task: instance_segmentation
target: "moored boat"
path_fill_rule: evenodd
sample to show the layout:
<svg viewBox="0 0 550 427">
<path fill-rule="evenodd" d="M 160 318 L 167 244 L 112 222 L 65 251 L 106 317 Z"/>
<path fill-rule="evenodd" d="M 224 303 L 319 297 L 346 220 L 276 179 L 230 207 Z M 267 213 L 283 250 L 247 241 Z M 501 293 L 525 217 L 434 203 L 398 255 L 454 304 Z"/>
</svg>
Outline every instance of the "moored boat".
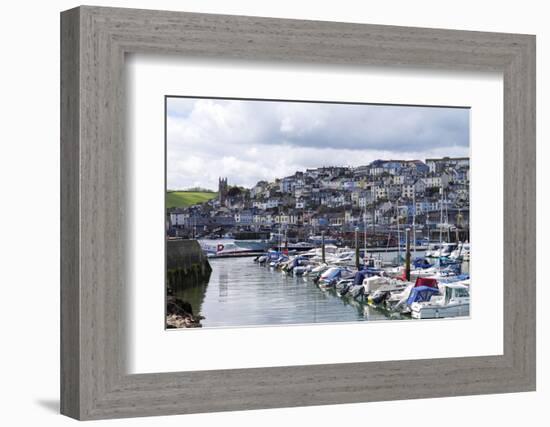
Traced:
<svg viewBox="0 0 550 427">
<path fill-rule="evenodd" d="M 456 260 L 469 261 L 470 259 L 470 243 L 466 242 L 462 243 L 459 243 L 458 247 L 449 255 L 449 258 Z"/>
<path fill-rule="evenodd" d="M 444 283 L 440 284 L 442 291 L 442 295 L 434 296 L 427 301 L 419 302 L 415 302 L 411 304 L 411 317 L 416 319 L 439 318 L 445 318 L 463 316 L 469 316 L 470 312 L 470 299 L 469 288 L 466 284 L 459 282 L 453 283 Z"/>
<path fill-rule="evenodd" d="M 327 288 L 332 287 L 336 284 L 338 280 L 345 278 L 352 278 L 354 273 L 352 270 L 345 267 L 341 267 L 335 266 L 337 267 L 331 267 L 321 274 L 319 278 L 318 285 L 322 288 Z"/>
</svg>

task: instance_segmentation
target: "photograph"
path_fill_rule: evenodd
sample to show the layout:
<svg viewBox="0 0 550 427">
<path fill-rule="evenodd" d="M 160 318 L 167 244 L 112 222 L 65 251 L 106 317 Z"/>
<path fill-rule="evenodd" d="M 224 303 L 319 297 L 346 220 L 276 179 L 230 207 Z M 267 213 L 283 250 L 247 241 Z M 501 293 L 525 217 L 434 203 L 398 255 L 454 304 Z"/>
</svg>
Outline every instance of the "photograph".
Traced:
<svg viewBox="0 0 550 427">
<path fill-rule="evenodd" d="M 470 312 L 469 159 L 470 108 L 458 107 L 390 105 L 282 100 L 241 99 L 165 96 L 166 200 L 166 328 L 265 326 L 366 321 L 469 317 Z"/>
</svg>

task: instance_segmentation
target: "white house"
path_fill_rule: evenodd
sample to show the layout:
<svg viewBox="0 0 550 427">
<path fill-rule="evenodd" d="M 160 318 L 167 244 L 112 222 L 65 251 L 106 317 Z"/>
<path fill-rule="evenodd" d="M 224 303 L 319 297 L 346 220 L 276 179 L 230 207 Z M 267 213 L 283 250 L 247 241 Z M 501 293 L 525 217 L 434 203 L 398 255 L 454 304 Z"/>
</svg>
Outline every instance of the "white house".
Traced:
<svg viewBox="0 0 550 427">
<path fill-rule="evenodd" d="M 355 187 L 356 189 L 356 182 L 354 181 L 344 181 L 342 184 L 342 188 L 345 190 L 353 190 Z"/>
<path fill-rule="evenodd" d="M 401 195 L 403 198 L 407 198 L 412 199 L 415 195 L 415 185 L 413 184 L 404 184 L 406 185 L 402 185 L 402 191 Z"/>
<path fill-rule="evenodd" d="M 266 205 L 266 209 L 270 209 L 278 207 L 281 203 L 280 199 L 275 198 L 271 198 L 267 200 Z"/>
<path fill-rule="evenodd" d="M 370 169 L 370 175 L 372 176 L 376 176 L 380 175 L 386 171 L 383 167 L 374 167 Z"/>
<path fill-rule="evenodd" d="M 183 213 L 173 212 L 175 213 L 170 213 L 170 221 L 173 227 L 174 226 L 184 226 L 186 222 L 186 220 L 189 216 L 189 214 Z"/>
<path fill-rule="evenodd" d="M 416 194 L 418 195 L 422 195 L 424 194 L 426 189 L 426 185 L 423 179 L 418 179 L 414 184 Z"/>
<path fill-rule="evenodd" d="M 283 178 L 280 182 L 280 191 L 283 193 L 289 193 L 293 191 L 296 182 L 294 177 L 290 176 L 292 177 L 287 177 Z"/>
<path fill-rule="evenodd" d="M 400 197 L 402 193 L 402 190 L 400 186 L 396 185 L 392 185 L 388 187 L 387 188 L 387 194 L 389 199 L 393 199 L 392 200 Z"/>
<path fill-rule="evenodd" d="M 388 197 L 387 187 L 385 186 L 376 186 L 373 188 L 374 192 L 374 197 L 376 201 L 380 200 L 381 199 L 387 199 Z"/>
<path fill-rule="evenodd" d="M 469 157 L 458 157 L 454 158 L 448 157 L 444 157 L 442 158 L 438 158 L 426 159 L 426 164 L 429 168 L 429 171 L 433 173 L 437 173 L 442 171 L 447 168 L 452 167 L 469 167 Z"/>
<path fill-rule="evenodd" d="M 397 175 L 392 177 L 392 183 L 396 185 L 401 185 L 405 184 L 405 176 L 401 175 Z"/>
<path fill-rule="evenodd" d="M 237 211 L 234 215 L 235 223 L 238 225 L 249 225 L 253 223 L 253 214 L 249 211 L 245 210 L 241 210 L 243 211 Z"/>
<path fill-rule="evenodd" d="M 359 199 L 362 193 L 362 191 L 358 190 L 353 190 L 351 193 L 351 199 L 352 205 L 357 206 L 359 205 Z"/>
<path fill-rule="evenodd" d="M 250 193 L 251 198 L 255 198 L 259 196 L 263 193 L 264 193 L 268 185 L 269 184 L 265 181 L 259 181 L 255 186 L 251 188 Z"/>
<path fill-rule="evenodd" d="M 427 177 L 423 179 L 425 184 L 426 188 L 444 188 L 448 185 L 449 181 L 449 177 L 447 174 L 443 174 L 439 176 Z"/>
<path fill-rule="evenodd" d="M 253 207 L 256 208 L 263 210 L 265 210 L 267 207 L 267 203 L 263 201 L 259 200 L 257 201 L 253 201 L 252 204 Z"/>
</svg>

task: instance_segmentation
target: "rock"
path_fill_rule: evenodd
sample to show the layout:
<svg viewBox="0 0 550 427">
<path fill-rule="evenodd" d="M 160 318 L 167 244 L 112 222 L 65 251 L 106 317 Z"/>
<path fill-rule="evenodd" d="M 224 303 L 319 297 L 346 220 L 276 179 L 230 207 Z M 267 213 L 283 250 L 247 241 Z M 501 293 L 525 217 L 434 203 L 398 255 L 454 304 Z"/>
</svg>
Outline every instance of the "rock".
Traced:
<svg viewBox="0 0 550 427">
<path fill-rule="evenodd" d="M 192 328 L 203 327 L 200 323 L 200 318 L 196 318 L 192 316 L 181 316 L 172 314 L 167 316 L 166 325 L 168 329 L 183 328 Z"/>
<path fill-rule="evenodd" d="M 189 302 L 183 301 L 173 296 L 167 296 L 167 314 L 176 314 L 184 316 L 187 315 L 193 315 L 193 312 L 191 304 Z"/>
</svg>

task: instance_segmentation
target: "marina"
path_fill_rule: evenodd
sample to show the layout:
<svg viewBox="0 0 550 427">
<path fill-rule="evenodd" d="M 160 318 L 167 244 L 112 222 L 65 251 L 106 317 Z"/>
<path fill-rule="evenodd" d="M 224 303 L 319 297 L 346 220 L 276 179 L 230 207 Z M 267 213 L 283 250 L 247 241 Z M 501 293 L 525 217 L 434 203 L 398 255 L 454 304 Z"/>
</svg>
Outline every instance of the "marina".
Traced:
<svg viewBox="0 0 550 427">
<path fill-rule="evenodd" d="M 209 280 L 174 289 L 173 294 L 176 299 L 190 304 L 194 313 L 201 316 L 200 327 L 233 327 L 391 320 L 408 320 L 464 316 L 469 316 L 469 261 L 463 259 L 457 251 L 462 244 L 441 245 L 453 250 L 445 257 L 427 257 L 428 247 L 416 250 L 415 258 L 410 258 L 411 246 L 390 250 L 383 248 L 366 252 L 361 248 L 337 247 L 333 243 L 301 251 L 273 248 L 260 254 L 251 251 L 245 254 L 207 257 L 212 270 Z M 207 247 L 219 247 L 222 241 L 229 247 L 234 243 L 228 239 L 198 242 L 207 256 Z M 410 260 L 407 268 L 406 258 Z"/>
</svg>

